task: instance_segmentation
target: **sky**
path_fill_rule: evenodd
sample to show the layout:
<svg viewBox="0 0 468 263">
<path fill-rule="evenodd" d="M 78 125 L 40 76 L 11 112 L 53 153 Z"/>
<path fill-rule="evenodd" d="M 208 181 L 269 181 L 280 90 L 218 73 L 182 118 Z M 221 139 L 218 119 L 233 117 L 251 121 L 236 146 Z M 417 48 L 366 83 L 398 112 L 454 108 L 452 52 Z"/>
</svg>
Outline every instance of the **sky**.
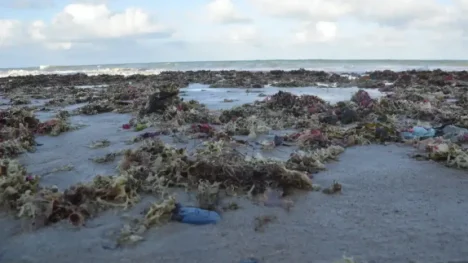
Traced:
<svg viewBox="0 0 468 263">
<path fill-rule="evenodd" d="M 304 59 L 468 59 L 468 0 L 169 0 L 0 0 L 0 67 L 19 67 L 45 65 L 68 65 L 223 60 Z"/>
</svg>

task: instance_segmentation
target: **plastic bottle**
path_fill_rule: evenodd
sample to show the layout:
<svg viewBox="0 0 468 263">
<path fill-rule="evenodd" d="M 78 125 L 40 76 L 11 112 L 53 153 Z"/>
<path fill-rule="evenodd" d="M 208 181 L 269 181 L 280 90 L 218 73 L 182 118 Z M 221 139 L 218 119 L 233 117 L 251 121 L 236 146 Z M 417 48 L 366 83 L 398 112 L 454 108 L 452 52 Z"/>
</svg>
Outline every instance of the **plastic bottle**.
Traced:
<svg viewBox="0 0 468 263">
<path fill-rule="evenodd" d="M 206 210 L 195 207 L 184 207 L 177 203 L 176 208 L 172 219 L 184 223 L 198 225 L 212 224 L 216 224 L 221 219 L 219 214 L 213 211 Z"/>
</svg>

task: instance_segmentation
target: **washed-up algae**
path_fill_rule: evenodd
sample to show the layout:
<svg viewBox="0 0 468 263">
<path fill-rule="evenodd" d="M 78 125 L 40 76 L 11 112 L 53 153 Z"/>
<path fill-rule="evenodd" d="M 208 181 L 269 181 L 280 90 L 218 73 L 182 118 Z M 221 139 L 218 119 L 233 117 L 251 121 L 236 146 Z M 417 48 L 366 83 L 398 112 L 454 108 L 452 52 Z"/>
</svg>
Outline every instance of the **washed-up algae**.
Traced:
<svg viewBox="0 0 468 263">
<path fill-rule="evenodd" d="M 34 116 L 34 112 L 21 108 L 10 108 L 6 110 L 0 110 L 0 158 L 9 158 L 14 157 L 26 151 L 33 152 L 36 148 L 36 144 L 34 136 L 34 130 L 39 126 L 39 121 Z"/>
<path fill-rule="evenodd" d="M 141 148 L 127 152 L 120 165 L 121 170 L 131 174 L 136 178 L 141 178 L 146 181 L 155 181 L 158 185 L 163 181 L 169 186 L 198 186 L 200 182 L 220 183 L 222 188 L 234 188 L 246 191 L 254 187 L 256 192 L 260 193 L 265 190 L 267 186 L 278 187 L 293 187 L 303 189 L 310 189 L 312 184 L 310 178 L 304 173 L 287 169 L 283 163 L 269 160 L 259 160 L 252 158 L 248 158 L 222 142 L 210 143 L 204 148 L 200 149 L 192 155 L 187 155 L 183 149 L 175 149 L 166 145 L 161 140 L 146 140 Z"/>
<path fill-rule="evenodd" d="M 76 185 L 62 192 L 55 187 L 39 187 L 38 178 L 30 175 L 10 158 L 24 150 L 34 150 L 34 132 L 51 134 L 66 131 L 67 114 L 57 116 L 56 122 L 47 124 L 38 122 L 26 109 L 2 111 L 2 142 L 17 143 L 12 147 L 2 147 L 2 179 L 0 196 L 2 204 L 17 212 L 18 216 L 30 218 L 41 224 L 48 224 L 67 219 L 75 225 L 80 225 L 103 209 L 117 207 L 125 209 L 135 204 L 143 193 L 158 194 L 163 200 L 152 205 L 140 222 L 122 232 L 120 242 L 142 241 L 141 234 L 152 225 L 159 225 L 169 221 L 175 205 L 175 198 L 169 195 L 170 187 L 182 187 L 196 191 L 199 207 L 214 210 L 219 206 L 220 191 L 239 192 L 254 195 L 265 193 L 269 189 L 282 189 L 283 194 L 291 188 L 316 191 L 318 187 L 312 183 L 310 174 L 325 169 L 325 162 L 336 160 L 346 147 L 373 143 L 402 142 L 399 132 L 408 126 L 408 119 L 425 120 L 434 125 L 447 122 L 464 128 L 468 125 L 467 98 L 462 89 L 409 86 L 405 88 L 393 88 L 391 94 L 379 99 L 372 99 L 366 91 L 358 91 L 349 102 L 342 102 L 332 105 L 315 96 L 307 95 L 297 96 L 287 92 L 279 92 L 260 101 L 220 112 L 211 111 L 196 101 L 184 101 L 178 97 L 179 86 L 165 83 L 158 85 L 120 85 L 109 87 L 106 92 L 86 91 L 82 93 L 76 92 L 72 99 L 90 103 L 74 113 L 91 115 L 110 111 L 139 113 L 131 124 L 137 131 L 149 127 L 157 127 L 175 135 L 181 132 L 197 134 L 207 141 L 194 153 L 168 146 L 157 138 L 161 132 L 138 136 L 136 141 L 144 141 L 141 147 L 120 153 L 111 153 L 93 160 L 99 163 L 114 161 L 117 156 L 123 155 L 117 176 L 98 176 L 91 182 Z M 299 130 L 266 144 L 272 148 L 282 145 L 297 145 L 300 150 L 292 154 L 286 162 L 246 156 L 232 147 L 233 135 L 248 135 L 253 141 L 258 135 L 285 128 L 291 128 Z M 456 143 L 436 140 L 426 144 L 427 158 L 443 162 L 449 166 L 468 169 L 468 151 Z M 327 194 L 339 193 L 343 188 L 337 181 L 322 191 Z M 447 103 L 448 97 L 456 99 L 456 103 Z"/>
</svg>

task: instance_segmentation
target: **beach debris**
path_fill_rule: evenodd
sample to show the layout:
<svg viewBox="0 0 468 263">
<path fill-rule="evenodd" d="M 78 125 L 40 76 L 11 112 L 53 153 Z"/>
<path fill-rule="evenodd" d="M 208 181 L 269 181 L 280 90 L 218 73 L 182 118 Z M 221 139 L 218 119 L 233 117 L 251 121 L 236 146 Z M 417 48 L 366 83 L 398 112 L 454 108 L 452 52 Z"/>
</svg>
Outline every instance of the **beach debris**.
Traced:
<svg viewBox="0 0 468 263">
<path fill-rule="evenodd" d="M 102 101 L 98 101 L 90 103 L 82 107 L 81 107 L 74 111 L 79 114 L 89 115 L 93 115 L 111 112 L 115 109 L 115 107 L 110 101 L 104 100 L 100 100 Z"/>
<path fill-rule="evenodd" d="M 286 166 L 290 169 L 295 170 L 302 171 L 310 173 L 316 173 L 322 170 L 325 170 L 325 163 L 333 160 L 337 160 L 338 156 L 346 150 L 342 147 L 337 145 L 332 145 L 327 148 L 319 148 L 315 150 L 304 152 L 306 151 L 299 151 L 291 155 L 290 159 L 286 162 Z"/>
<path fill-rule="evenodd" d="M 199 182 L 197 191 L 196 198 L 198 202 L 198 206 L 202 209 L 211 210 L 215 210 L 219 204 L 220 196 L 219 197 L 220 187 L 220 183 L 218 182 L 211 183 L 208 181 L 203 181 L 203 180 Z"/>
<path fill-rule="evenodd" d="M 142 123 L 138 123 L 135 127 L 135 131 L 136 131 L 138 132 L 143 130 L 149 127 L 147 125 Z"/>
<path fill-rule="evenodd" d="M 234 202 L 229 202 L 229 203 L 225 205 L 222 207 L 223 211 L 232 211 L 237 210 L 241 208 L 238 203 Z"/>
<path fill-rule="evenodd" d="M 334 180 L 332 185 L 328 188 L 323 189 L 322 192 L 326 194 L 333 195 L 331 194 L 341 193 L 342 189 L 342 185 L 335 180 Z"/>
<path fill-rule="evenodd" d="M 432 128 L 420 127 L 421 126 L 416 126 L 412 128 L 411 128 L 406 131 L 402 131 L 401 134 L 402 138 L 406 140 L 417 139 L 415 138 L 425 139 L 433 137 L 436 135 L 436 130 Z"/>
<path fill-rule="evenodd" d="M 44 122 L 39 123 L 36 129 L 36 133 L 41 134 L 47 134 L 53 136 L 57 136 L 64 132 L 70 131 L 75 129 L 77 128 L 72 127 L 66 118 L 60 118 L 56 119 L 52 119 Z"/>
<path fill-rule="evenodd" d="M 23 96 L 17 96 L 10 99 L 10 104 L 13 105 L 24 105 L 32 103 L 30 99 Z"/>
<path fill-rule="evenodd" d="M 179 89 L 176 85 L 171 84 L 163 86 L 154 87 L 155 92 L 150 96 L 146 105 L 144 109 L 144 114 L 157 113 L 164 113 L 166 109 L 170 107 L 180 101 L 178 97 Z"/>
<path fill-rule="evenodd" d="M 217 212 L 203 209 L 195 207 L 185 207 L 177 203 L 175 209 L 173 212 L 172 220 L 177 221 L 183 223 L 198 225 L 215 224 L 221 220 L 220 216 Z"/>
<path fill-rule="evenodd" d="M 0 171 L 0 201 L 21 217 L 32 218 L 45 224 L 66 220 L 77 226 L 83 225 L 86 220 L 102 210 L 115 207 L 125 209 L 135 204 L 143 192 L 166 196 L 170 187 L 179 187 L 197 191 L 198 209 L 215 210 L 219 204 L 220 192 L 228 191 L 264 197 L 265 205 L 279 204 L 283 206 L 293 205 L 285 197 L 296 189 L 318 191 L 320 187 L 312 183 L 312 174 L 324 169 L 326 162 L 336 160 L 346 147 L 375 143 L 401 141 L 401 132 L 411 132 L 409 143 L 421 148 L 419 155 L 457 169 L 468 169 L 468 151 L 463 143 L 467 142 L 466 129 L 468 125 L 468 96 L 466 92 L 468 74 L 461 72 L 446 73 L 441 71 L 373 72 L 364 77 L 350 78 L 324 72 L 314 72 L 302 69 L 291 71 L 274 70 L 260 73 L 244 71 L 166 72 L 153 76 L 130 76 L 123 85 L 121 77 L 76 75 L 41 77 L 8 77 L 1 80 L 8 98 L 27 98 L 21 94 L 33 94 L 30 98 L 51 99 L 46 105 L 88 104 L 72 113 L 89 115 L 113 111 L 139 113 L 138 117 L 123 125 L 122 129 L 142 130 L 147 127 L 158 127 L 179 139 L 181 133 L 201 137 L 205 142 L 194 151 L 170 147 L 157 138 L 163 132 L 149 132 L 138 135 L 134 141 L 142 141 L 142 145 L 136 149 L 106 154 L 92 160 L 101 163 L 114 161 L 117 156 L 122 155 L 117 176 L 97 176 L 92 182 L 75 185 L 63 192 L 56 187 L 43 187 L 38 185 L 39 177 L 28 174 L 13 158 L 24 151 L 35 151 L 34 133 L 55 135 L 72 129 L 67 120 L 69 112 L 60 111 L 54 119 L 42 123 L 34 117 L 33 109 L 26 106 L 0 110 L 0 156 L 2 165 Z M 194 81 L 210 85 L 253 88 L 271 84 L 282 87 L 290 86 L 303 87 L 318 83 L 345 85 L 358 84 L 363 87 L 386 89 L 392 91 L 379 99 L 372 99 L 368 92 L 360 90 L 347 102 L 341 102 L 333 105 L 315 96 L 307 95 L 299 96 L 282 91 L 260 100 L 253 103 L 221 111 L 213 111 L 196 101 L 185 101 L 178 96 L 179 89 Z M 164 198 L 161 202 L 156 203 L 136 228 L 132 227 L 126 240 L 133 242 L 140 242 L 146 228 L 153 224 L 163 224 L 173 217 L 176 199 Z M 282 145 L 299 147 L 286 162 L 248 155 L 233 147 L 254 147 L 259 144 L 268 150 L 283 150 Z M 259 135 L 290 128 L 295 129 L 291 134 L 259 142 Z M 99 91 L 95 88 L 74 88 L 79 84 L 96 84 L 96 82 L 111 83 Z M 327 194 L 339 193 L 342 186 L 335 181 L 331 187 L 323 190 Z M 232 135 L 246 135 L 248 139 L 233 139 Z M 37 87 L 47 87 L 38 94 Z"/>
<path fill-rule="evenodd" d="M 161 132 L 157 131 L 159 132 L 146 132 L 138 136 L 143 139 L 154 138 L 161 135 L 163 133 Z"/>
<path fill-rule="evenodd" d="M 419 153 L 412 157 L 419 158 L 423 158 L 445 163 L 446 166 L 453 167 L 460 169 L 468 169 L 468 149 L 460 146 L 448 140 L 438 137 L 440 138 L 433 139 L 431 138 L 423 141 L 416 145 L 419 147 L 423 147 L 425 154 Z"/>
<path fill-rule="evenodd" d="M 468 143 L 468 129 L 459 127 L 454 125 L 449 125 L 438 128 L 442 130 L 440 135 L 445 139 L 447 139 L 454 143 Z"/>
<path fill-rule="evenodd" d="M 111 145 L 111 143 L 110 141 L 106 139 L 102 139 L 102 140 L 93 141 L 89 147 L 90 148 L 92 149 L 105 148 Z"/>
<path fill-rule="evenodd" d="M 47 173 L 42 175 L 43 176 L 54 173 L 67 171 L 71 171 L 75 168 L 74 167 L 73 165 L 66 165 L 59 167 L 55 168 L 51 171 Z"/>
<path fill-rule="evenodd" d="M 122 127 L 122 129 L 127 130 L 131 128 L 131 125 L 129 124 L 123 124 Z"/>
<path fill-rule="evenodd" d="M 268 225 L 276 221 L 277 221 L 277 217 L 273 215 L 262 215 L 264 216 L 259 216 L 255 217 L 254 224 L 254 230 L 257 232 L 264 232 L 267 225 Z"/>
<path fill-rule="evenodd" d="M 24 201 L 31 195 L 38 191 L 38 178 L 32 175 L 28 175 L 26 169 L 17 161 L 13 159 L 0 159 L 0 204 L 5 207 L 16 211 L 22 206 Z M 30 213 L 34 214 L 36 212 L 33 211 Z"/>
<path fill-rule="evenodd" d="M 0 110 L 0 158 L 10 158 L 15 157 L 26 151 L 31 152 L 35 151 L 37 145 L 34 136 L 34 132 L 40 122 L 34 117 L 34 112 L 21 108 L 10 108 L 5 110 Z"/>
<path fill-rule="evenodd" d="M 144 224 L 146 228 L 150 228 L 151 226 L 164 224 L 172 220 L 175 214 L 178 214 L 178 209 L 179 205 L 175 202 L 175 197 L 169 195 L 169 197 L 161 201 L 152 204 L 149 209 L 146 213 L 144 219 Z"/>
<path fill-rule="evenodd" d="M 99 157 L 93 158 L 92 161 L 98 163 L 106 163 L 113 162 L 118 156 L 122 156 L 124 152 L 125 151 L 119 151 L 117 152 L 107 153 L 106 155 Z"/>
</svg>

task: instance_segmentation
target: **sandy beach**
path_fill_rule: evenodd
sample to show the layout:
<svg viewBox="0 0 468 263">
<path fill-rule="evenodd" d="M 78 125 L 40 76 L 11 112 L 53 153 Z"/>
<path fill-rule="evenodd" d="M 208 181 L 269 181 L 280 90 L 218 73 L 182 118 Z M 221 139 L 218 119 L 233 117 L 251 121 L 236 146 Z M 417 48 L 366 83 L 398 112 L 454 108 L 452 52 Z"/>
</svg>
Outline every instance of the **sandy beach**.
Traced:
<svg viewBox="0 0 468 263">
<path fill-rule="evenodd" d="M 332 194 L 310 189 L 296 189 L 297 184 L 282 188 L 283 180 L 267 176 L 268 186 L 281 185 L 275 189 L 284 195 L 270 200 L 261 199 L 264 189 L 252 196 L 248 184 L 233 195 L 223 196 L 216 205 L 222 218 L 217 224 L 197 226 L 169 220 L 149 228 L 142 235 L 142 241 L 124 245 L 117 242 L 123 227 L 142 219 L 151 204 L 160 200 L 160 192 L 139 192 L 141 199 L 126 210 L 108 207 L 101 212 L 84 216 L 83 224 L 74 227 L 68 215 L 57 222 L 49 222 L 50 216 L 39 209 L 30 217 L 15 218 L 19 211 L 5 203 L 0 222 L 0 262 L 131 262 L 238 262 L 253 257 L 259 262 L 335 262 L 345 256 L 353 257 L 356 262 L 460 262 L 468 257 L 463 248 L 467 231 L 466 220 L 468 192 L 467 170 L 456 166 L 464 163 L 451 161 L 457 156 L 463 156 L 467 144 L 450 142 L 441 135 L 413 140 L 433 145 L 450 147 L 450 153 L 421 151 L 401 139 L 400 132 L 423 123 L 435 127 L 448 121 L 462 128 L 466 109 L 456 111 L 450 99 L 463 106 L 463 93 L 467 82 L 465 72 L 375 72 L 370 74 L 342 74 L 301 71 L 294 73 L 252 73 L 257 80 L 247 81 L 244 73 L 175 72 L 151 76 L 121 76 L 51 75 L 2 78 L 2 111 L 16 118 L 12 110 L 21 108 L 34 114 L 40 129 L 28 127 L 37 145 L 34 150 L 15 154 L 2 148 L 2 160 L 17 160 L 27 170 L 27 177 L 20 176 L 26 185 L 30 175 L 38 179 L 40 188 L 32 188 L 41 202 L 54 190 L 64 208 L 77 209 L 66 198 L 66 193 L 81 183 L 92 185 L 96 175 L 124 175 L 133 178 L 142 175 L 130 167 L 154 167 L 155 159 L 148 161 L 134 160 L 126 170 L 120 165 L 129 155 L 124 149 L 134 149 L 133 154 L 150 150 L 144 146 L 157 141 L 177 148 L 184 148 L 188 157 L 201 158 L 191 154 L 211 143 L 225 141 L 227 151 L 234 149 L 247 158 L 244 165 L 262 165 L 251 161 L 257 158 L 275 159 L 269 165 L 283 165 L 314 187 L 319 186 L 323 189 L 338 182 L 342 190 Z M 197 187 L 201 179 L 193 186 L 189 180 L 186 188 L 165 186 L 180 204 L 198 207 Z M 342 154 L 319 158 L 314 152 L 329 150 L 333 146 L 345 149 Z M 250 116 L 240 117 L 255 110 L 257 120 L 245 135 L 242 120 L 249 120 Z M 0 192 L 4 202 L 9 193 L 6 187 L 10 174 L 9 170 L 2 177 Z M 168 87 L 175 90 L 175 102 L 166 103 L 160 94 Z M 162 112 L 147 112 L 155 93 L 159 96 L 157 106 L 166 105 Z M 302 137 L 315 129 L 327 135 L 325 139 Z M 255 220 L 264 217 L 272 218 L 271 222 L 258 231 Z M 315 160 L 309 163 L 302 159 L 303 167 L 293 162 L 294 158 L 305 158 L 307 152 Z M 205 104 L 207 108 L 184 109 L 192 100 Z M 384 125 L 392 125 L 384 137 L 376 133 Z M 112 152 L 116 157 L 102 162 L 93 161 Z M 345 109 L 353 109 L 355 116 L 348 124 Z M 365 94 L 372 104 L 362 104 L 357 94 Z M 210 131 L 194 130 L 194 125 L 209 125 Z M 219 123 L 200 121 L 213 116 L 221 119 Z M 237 204 L 238 209 L 218 209 L 233 202 Z M 291 87 L 274 87 L 275 83 L 297 83 Z M 423 100 L 430 100 L 434 106 L 429 110 L 419 105 L 425 105 Z M 231 116 L 237 109 L 239 117 L 222 121 L 223 116 Z M 206 84 L 185 84 L 195 77 Z M 371 114 L 388 114 L 388 120 L 381 120 Z M 164 170 L 150 170 L 144 173 L 162 174 Z M 404 108 L 390 110 L 389 102 Z M 280 119 L 284 128 L 272 128 Z M 224 181 L 221 194 L 230 186 Z M 104 140 L 105 146 L 90 146 Z M 14 204 L 26 205 L 17 197 Z M 2 129 L 11 128 L 7 119 Z M 426 160 L 413 158 L 416 152 Z M 346 101 L 346 108 L 339 108 L 342 101 Z M 213 183 L 220 174 L 212 174 Z M 213 155 L 215 162 L 223 155 Z M 418 87 L 425 81 L 427 89 Z M 173 116 L 168 121 L 160 116 Z M 253 186 L 264 185 L 254 180 Z M 278 137 L 285 141 L 276 145 Z M 148 158 L 159 155 L 153 151 Z M 335 115 L 338 121 L 328 121 Z M 224 74 L 238 77 L 229 79 Z M 19 123 L 29 124 L 22 118 Z M 228 127 L 237 125 L 235 131 Z M 325 164 L 324 170 L 317 162 Z"/>
</svg>

